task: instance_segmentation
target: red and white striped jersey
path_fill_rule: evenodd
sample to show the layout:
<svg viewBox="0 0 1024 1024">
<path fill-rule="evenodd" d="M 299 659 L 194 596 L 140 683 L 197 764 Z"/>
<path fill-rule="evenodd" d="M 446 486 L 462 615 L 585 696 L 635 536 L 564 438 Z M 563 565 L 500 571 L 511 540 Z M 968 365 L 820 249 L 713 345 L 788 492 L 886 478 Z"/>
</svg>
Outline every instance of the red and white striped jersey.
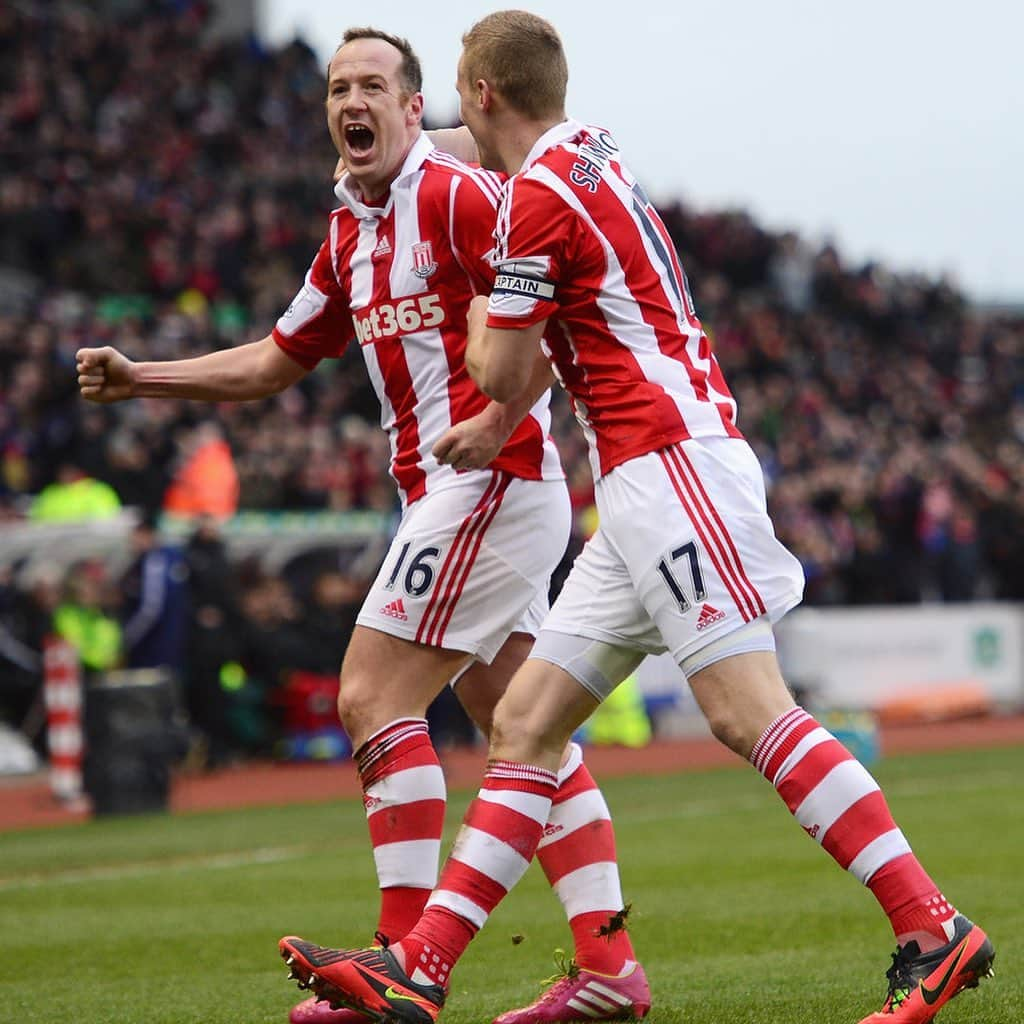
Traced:
<svg viewBox="0 0 1024 1024">
<path fill-rule="evenodd" d="M 669 234 L 643 190 L 622 161 L 618 147 L 606 130 L 569 120 L 550 129 L 536 143 L 521 169 L 507 184 L 499 212 L 493 260 L 497 275 L 489 306 L 488 325 L 498 328 L 523 328 L 548 319 L 544 345 L 589 442 L 591 466 L 595 479 L 623 462 L 691 437 L 742 436 L 735 424 L 736 406 L 693 307 L 687 282 Z"/>
<path fill-rule="evenodd" d="M 454 469 L 437 463 L 430 449 L 452 425 L 480 413 L 489 401 L 470 378 L 464 364 L 467 310 L 472 296 L 490 290 L 495 275 L 487 256 L 493 246 L 493 228 L 503 180 L 490 172 L 471 168 L 439 152 L 423 134 L 411 149 L 382 206 L 367 205 L 345 177 L 335 190 L 343 205 L 330 215 L 329 232 L 307 274 L 303 287 L 274 328 L 273 337 L 282 350 L 309 370 L 324 358 L 338 357 L 354 336 L 360 347 L 381 406 L 381 425 L 389 434 L 392 456 L 390 471 L 407 506 L 454 475 Z M 549 398 L 546 393 L 519 425 L 491 467 L 524 479 L 561 479 L 563 475 L 557 452 L 548 435 L 550 425 Z"/>
</svg>

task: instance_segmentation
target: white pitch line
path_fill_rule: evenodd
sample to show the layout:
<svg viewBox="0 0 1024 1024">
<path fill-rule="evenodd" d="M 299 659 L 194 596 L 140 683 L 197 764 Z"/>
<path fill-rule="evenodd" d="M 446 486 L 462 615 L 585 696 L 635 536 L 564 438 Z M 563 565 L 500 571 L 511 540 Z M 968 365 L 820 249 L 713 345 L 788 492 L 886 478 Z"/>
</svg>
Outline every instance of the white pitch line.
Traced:
<svg viewBox="0 0 1024 1024">
<path fill-rule="evenodd" d="M 220 854 L 160 862 L 132 863 L 71 870 L 47 874 L 38 873 L 16 878 L 0 878 L 0 891 L 40 888 L 59 885 L 72 885 L 97 881 L 118 881 L 174 872 L 233 869 L 253 865 L 277 863 L 302 857 L 310 851 L 307 846 L 260 848 L 250 851 Z"/>
</svg>

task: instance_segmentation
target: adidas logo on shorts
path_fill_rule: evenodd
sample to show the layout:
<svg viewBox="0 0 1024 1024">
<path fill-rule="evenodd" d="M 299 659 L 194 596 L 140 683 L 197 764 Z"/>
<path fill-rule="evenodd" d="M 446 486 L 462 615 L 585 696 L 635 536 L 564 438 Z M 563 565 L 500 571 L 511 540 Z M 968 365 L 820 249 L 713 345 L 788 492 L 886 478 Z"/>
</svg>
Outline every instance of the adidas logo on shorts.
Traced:
<svg viewBox="0 0 1024 1024">
<path fill-rule="evenodd" d="M 718 622 L 726 618 L 726 613 L 715 608 L 709 604 L 705 603 L 702 607 L 696 625 L 697 631 L 701 631 Z"/>
<path fill-rule="evenodd" d="M 398 598 L 384 606 L 379 610 L 379 614 L 391 617 L 403 621 L 408 621 L 408 616 L 406 613 L 402 599 Z"/>
</svg>

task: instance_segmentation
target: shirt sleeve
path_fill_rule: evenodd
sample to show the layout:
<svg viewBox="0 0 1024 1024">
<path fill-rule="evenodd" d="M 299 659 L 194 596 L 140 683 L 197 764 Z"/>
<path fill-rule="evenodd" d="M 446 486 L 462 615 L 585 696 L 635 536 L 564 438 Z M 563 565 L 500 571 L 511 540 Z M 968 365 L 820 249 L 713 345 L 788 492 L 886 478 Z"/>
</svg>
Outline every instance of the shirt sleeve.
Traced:
<svg viewBox="0 0 1024 1024">
<path fill-rule="evenodd" d="M 337 280 L 332 263 L 329 238 L 321 246 L 307 273 L 303 286 L 277 322 L 272 332 L 273 339 L 285 353 L 307 370 L 313 369 L 321 359 L 339 357 L 354 334 L 350 305 Z"/>
<path fill-rule="evenodd" d="M 496 274 L 488 309 L 488 327 L 522 329 L 546 319 L 558 310 L 558 288 L 567 260 L 567 250 L 575 234 L 574 216 L 570 208 L 548 187 L 527 177 L 515 177 L 508 182 L 498 214 L 495 251 L 492 261 Z"/>
<path fill-rule="evenodd" d="M 451 211 L 450 233 L 457 258 L 470 279 L 476 294 L 491 292 L 496 274 L 491 262 L 494 251 L 496 216 L 504 184 L 502 177 L 492 172 L 478 170 L 472 175 L 467 175 L 459 181 Z"/>
</svg>

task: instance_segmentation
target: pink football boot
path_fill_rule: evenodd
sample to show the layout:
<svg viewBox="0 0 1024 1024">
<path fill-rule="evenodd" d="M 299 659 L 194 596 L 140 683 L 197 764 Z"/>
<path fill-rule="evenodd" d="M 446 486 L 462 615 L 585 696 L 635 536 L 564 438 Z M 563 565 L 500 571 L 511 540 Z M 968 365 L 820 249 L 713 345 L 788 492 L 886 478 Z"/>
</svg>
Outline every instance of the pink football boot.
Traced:
<svg viewBox="0 0 1024 1024">
<path fill-rule="evenodd" d="M 651 1006 L 651 994 L 645 974 L 641 966 L 634 962 L 622 976 L 605 975 L 579 968 L 574 961 L 570 961 L 563 975 L 552 983 L 535 1002 L 527 1006 L 505 1012 L 496 1018 L 493 1024 L 561 1024 L 576 1021 L 605 1021 L 639 1019 L 646 1016 Z"/>
<path fill-rule="evenodd" d="M 337 1009 L 331 1009 L 328 1000 L 311 997 L 296 1005 L 289 1013 L 289 1024 L 364 1024 L 369 1019 L 357 1011 L 345 1008 Z"/>
</svg>

